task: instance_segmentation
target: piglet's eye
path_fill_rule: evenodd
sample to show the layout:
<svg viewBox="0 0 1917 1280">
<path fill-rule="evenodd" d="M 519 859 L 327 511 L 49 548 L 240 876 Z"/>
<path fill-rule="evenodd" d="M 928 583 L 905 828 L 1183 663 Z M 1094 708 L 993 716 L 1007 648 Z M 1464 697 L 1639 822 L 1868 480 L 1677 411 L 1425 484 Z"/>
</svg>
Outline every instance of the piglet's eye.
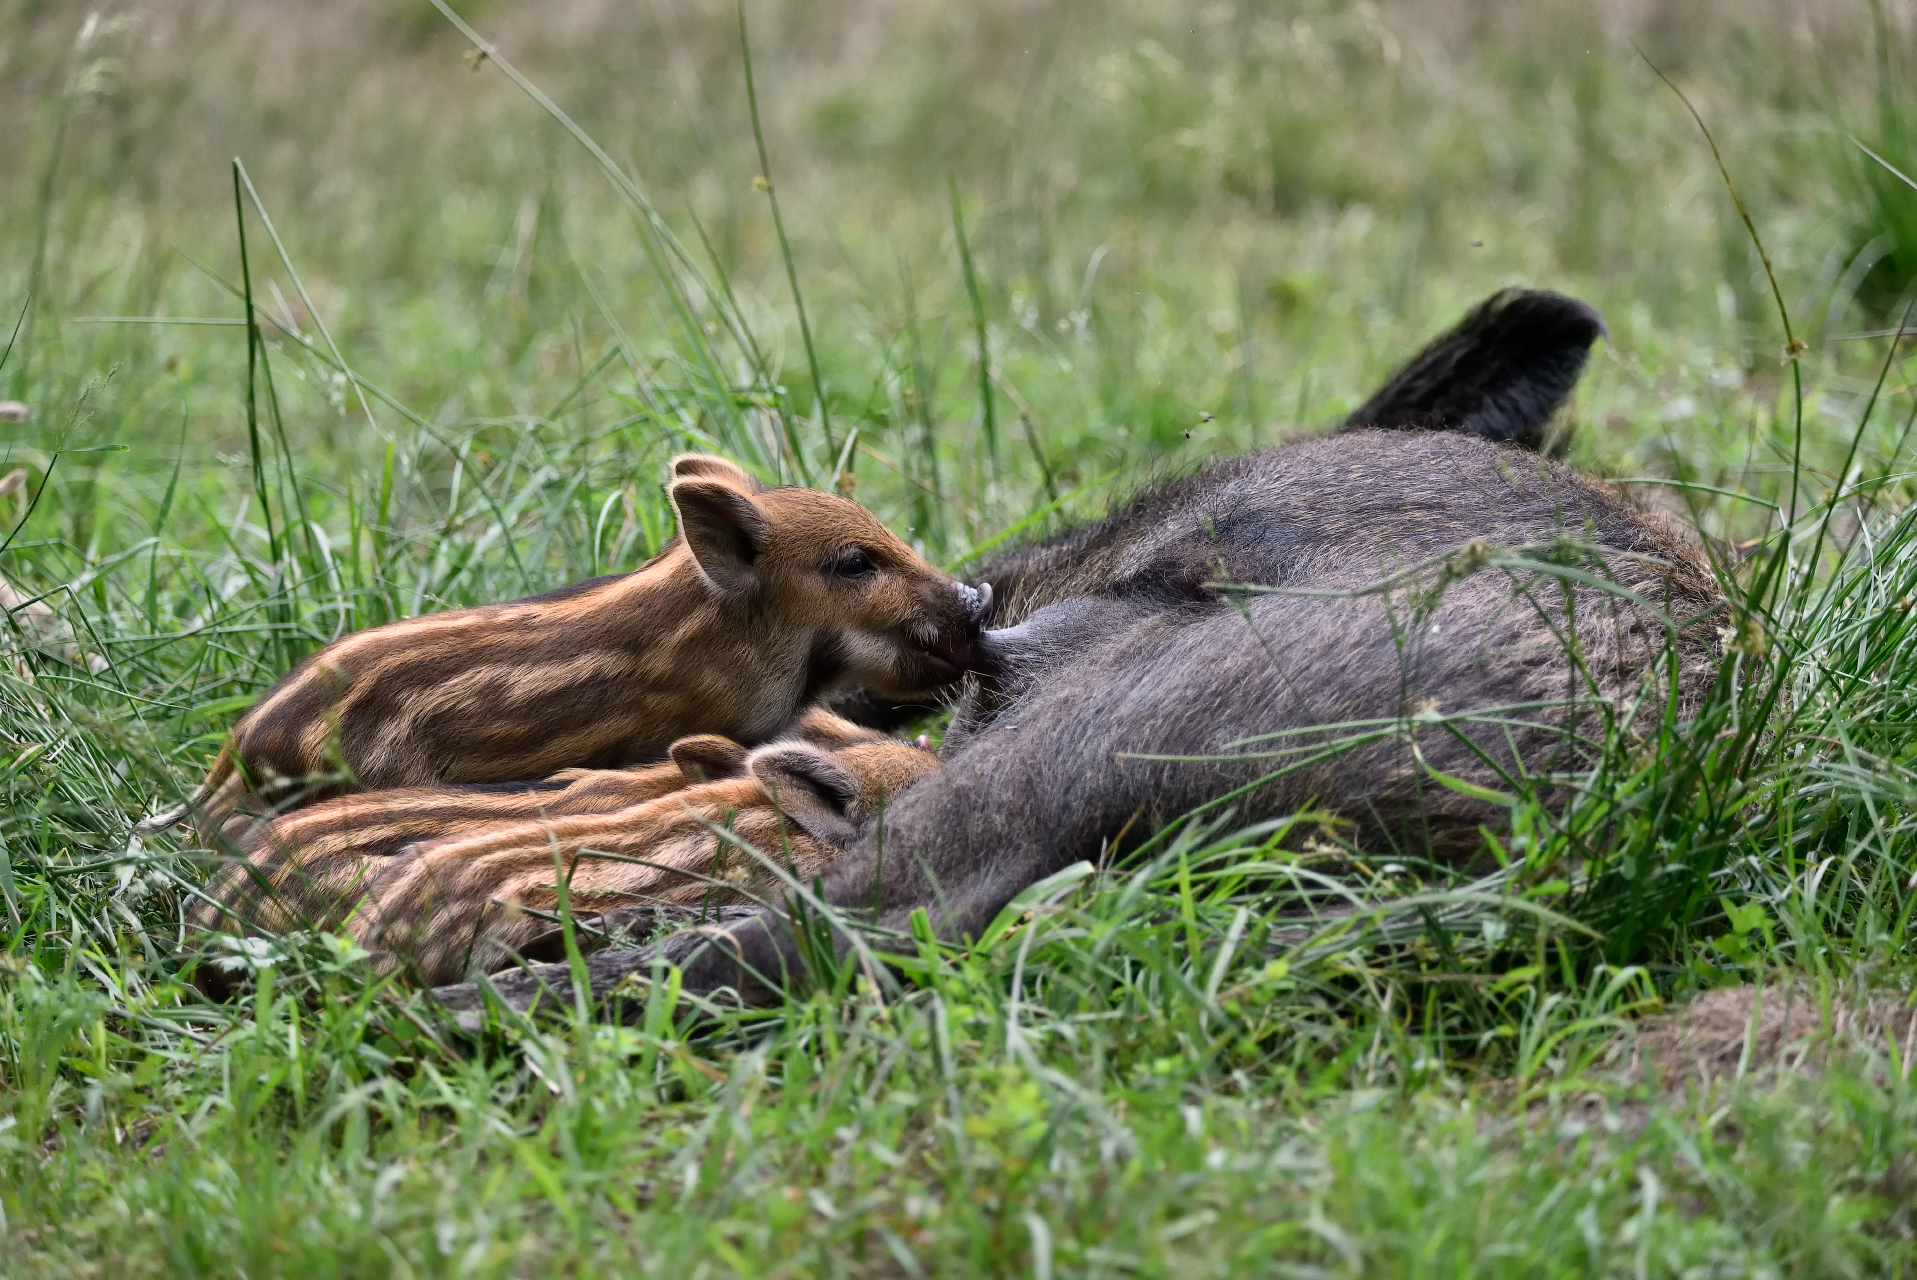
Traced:
<svg viewBox="0 0 1917 1280">
<path fill-rule="evenodd" d="M 829 572 L 838 577 L 848 579 L 858 579 L 867 577 L 876 572 L 876 567 L 869 554 L 862 548 L 853 547 L 843 552 L 829 565 Z"/>
</svg>

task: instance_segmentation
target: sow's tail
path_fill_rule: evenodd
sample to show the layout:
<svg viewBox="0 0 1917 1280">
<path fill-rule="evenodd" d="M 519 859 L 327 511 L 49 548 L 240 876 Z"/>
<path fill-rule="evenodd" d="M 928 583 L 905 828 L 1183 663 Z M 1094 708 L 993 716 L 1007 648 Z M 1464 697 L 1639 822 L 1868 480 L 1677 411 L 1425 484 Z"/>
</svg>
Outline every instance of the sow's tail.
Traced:
<svg viewBox="0 0 1917 1280">
<path fill-rule="evenodd" d="M 1536 449 L 1542 446 L 1548 421 L 1576 385 L 1594 341 L 1608 334 L 1598 313 L 1584 302 L 1553 292 L 1509 289 L 1493 294 L 1412 358 L 1369 400 L 1346 419 L 1344 429 L 1375 428 L 1452 431 Z"/>
<path fill-rule="evenodd" d="M 131 835 L 144 838 L 169 829 L 190 818 L 214 812 L 222 807 L 222 794 L 237 787 L 243 790 L 246 784 L 238 771 L 233 745 L 230 739 L 220 750 L 199 789 L 182 804 L 137 822 L 131 827 Z"/>
</svg>

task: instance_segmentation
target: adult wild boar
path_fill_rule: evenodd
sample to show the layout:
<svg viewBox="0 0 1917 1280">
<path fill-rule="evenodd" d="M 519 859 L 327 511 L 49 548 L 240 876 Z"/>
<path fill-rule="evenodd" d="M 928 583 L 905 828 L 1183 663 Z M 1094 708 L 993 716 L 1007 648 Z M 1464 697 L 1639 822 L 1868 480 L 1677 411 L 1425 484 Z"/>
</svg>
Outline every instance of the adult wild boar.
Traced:
<svg viewBox="0 0 1917 1280">
<path fill-rule="evenodd" d="M 1501 809 L 1484 797 L 1522 775 L 1584 766 L 1605 714 L 1642 694 L 1639 716 L 1689 715 L 1714 679 L 1718 583 L 1695 535 L 1672 521 L 1640 510 L 1615 490 L 1528 450 L 1575 383 L 1602 324 L 1587 306 L 1553 294 L 1510 292 L 1492 297 L 1411 361 L 1335 435 L 1231 459 L 1138 496 L 1104 522 L 1010 554 L 988 567 L 1007 623 L 981 641 L 984 671 L 970 682 L 944 749 L 945 768 L 905 791 L 823 880 L 827 901 L 897 931 L 922 907 L 947 938 L 976 933 L 1022 888 L 1101 849 L 1124 830 L 1140 835 L 1198 807 L 1225 804 L 1249 822 L 1313 806 L 1339 815 L 1360 847 L 1452 861 L 1471 859 Z M 592 957 L 587 966 L 601 992 L 660 955 L 682 966 L 689 991 L 737 987 L 751 999 L 777 987 L 799 962 L 793 926 L 778 913 L 764 912 L 714 931 Z M 494 979 L 509 999 L 527 1001 L 550 975 L 532 969 Z M 1563 572 L 1536 571 L 1493 557 L 1514 547 L 1559 564 Z M 456 1008 L 476 1005 L 470 987 L 443 993 Z M 1667 654 L 1676 671 L 1647 682 Z"/>
</svg>

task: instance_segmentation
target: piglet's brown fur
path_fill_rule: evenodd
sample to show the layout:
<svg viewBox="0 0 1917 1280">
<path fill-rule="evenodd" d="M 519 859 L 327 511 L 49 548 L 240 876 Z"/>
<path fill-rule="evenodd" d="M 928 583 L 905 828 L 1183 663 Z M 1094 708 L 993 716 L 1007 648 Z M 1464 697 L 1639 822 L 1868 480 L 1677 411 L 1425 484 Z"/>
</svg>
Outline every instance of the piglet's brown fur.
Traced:
<svg viewBox="0 0 1917 1280">
<path fill-rule="evenodd" d="M 499 967 L 518 953 L 549 959 L 559 874 L 567 877 L 572 908 L 581 919 L 652 905 L 712 906 L 780 897 L 779 878 L 767 861 L 806 881 L 829 865 L 895 792 L 938 767 L 936 756 L 915 746 L 868 735 L 830 750 L 797 738 L 740 754 L 737 775 L 701 782 L 610 812 L 574 812 L 466 827 L 381 858 L 338 846 L 330 837 L 305 845 L 290 842 L 306 814 L 290 814 L 273 822 L 273 840 L 259 833 L 252 856 L 215 879 L 209 895 L 224 900 L 232 915 L 202 904 L 192 919 L 202 929 L 283 931 L 303 926 L 345 930 L 389 964 L 411 966 L 426 983 L 441 983 Z M 311 811 L 375 800 L 371 795 L 324 802 Z M 721 837 L 714 828 L 726 830 L 763 855 L 763 860 Z M 392 810 L 419 797 L 387 792 Z"/>
<path fill-rule="evenodd" d="M 243 888 L 240 879 L 275 881 L 295 866 L 304 877 L 351 882 L 368 860 L 396 856 L 414 846 L 541 819 L 618 812 L 703 783 L 744 776 L 749 748 L 717 734 L 697 734 L 673 742 L 666 762 L 624 770 L 568 769 L 542 781 L 495 787 L 451 786 L 398 788 L 331 797 L 260 822 L 248 822 L 236 843 L 240 858 L 210 885 L 216 898 Z M 787 738 L 831 751 L 890 739 L 816 707 L 799 718 Z M 207 904 L 200 904 L 198 924 L 211 928 Z"/>
<path fill-rule="evenodd" d="M 837 687 L 865 687 L 903 697 L 949 684 L 965 670 L 991 599 L 929 566 L 867 510 L 844 497 L 802 488 L 762 488 L 732 462 L 700 454 L 675 458 L 668 493 L 679 517 L 680 535 L 640 571 L 578 583 L 540 597 L 417 617 L 341 638 L 300 664 L 242 716 L 199 792 L 187 806 L 141 825 L 155 831 L 191 814 L 208 835 L 237 810 L 286 809 L 340 791 L 539 778 L 567 768 L 622 766 L 659 758 L 676 738 L 699 730 L 751 745 L 778 735 L 810 701 Z"/>
</svg>

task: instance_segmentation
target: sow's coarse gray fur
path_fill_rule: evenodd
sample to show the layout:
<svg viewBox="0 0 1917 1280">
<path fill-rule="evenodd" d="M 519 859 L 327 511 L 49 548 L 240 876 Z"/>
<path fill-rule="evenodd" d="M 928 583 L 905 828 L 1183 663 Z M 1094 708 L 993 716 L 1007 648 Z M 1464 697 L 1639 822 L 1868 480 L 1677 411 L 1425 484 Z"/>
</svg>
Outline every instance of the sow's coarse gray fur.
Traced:
<svg viewBox="0 0 1917 1280">
<path fill-rule="evenodd" d="M 1583 304 L 1548 293 L 1505 293 L 1488 300 L 1414 359 L 1337 434 L 1233 459 L 1140 496 L 1103 523 L 1003 557 L 980 575 L 994 582 L 1005 627 L 986 634 L 984 670 L 969 679 L 937 773 L 904 791 L 822 883 L 827 902 L 901 932 L 923 907 L 946 938 L 976 934 L 1019 890 L 1130 833 L 1128 841 L 1201 806 L 1223 802 L 1245 823 L 1313 807 L 1338 815 L 1359 847 L 1456 862 L 1472 858 L 1498 805 L 1435 779 L 1438 773 L 1500 791 L 1516 776 L 1577 770 L 1606 731 L 1600 710 L 1649 693 L 1644 722 L 1661 716 L 1664 681 L 1644 679 L 1661 654 L 1676 655 L 1676 716 L 1690 716 L 1715 678 L 1718 585 L 1695 534 L 1570 469 L 1504 440 L 1533 444 L 1572 387 L 1601 325 Z M 688 991 L 733 987 L 761 999 L 798 967 L 798 940 L 784 915 L 768 912 L 644 948 L 605 952 L 585 960 L 599 995 L 661 956 L 683 966 Z M 502 996 L 521 1005 L 565 971 L 538 966 L 492 979 Z M 1555 574 L 1498 559 L 1520 552 L 1567 566 Z M 455 1009 L 479 1007 L 472 986 L 440 990 Z"/>
</svg>

